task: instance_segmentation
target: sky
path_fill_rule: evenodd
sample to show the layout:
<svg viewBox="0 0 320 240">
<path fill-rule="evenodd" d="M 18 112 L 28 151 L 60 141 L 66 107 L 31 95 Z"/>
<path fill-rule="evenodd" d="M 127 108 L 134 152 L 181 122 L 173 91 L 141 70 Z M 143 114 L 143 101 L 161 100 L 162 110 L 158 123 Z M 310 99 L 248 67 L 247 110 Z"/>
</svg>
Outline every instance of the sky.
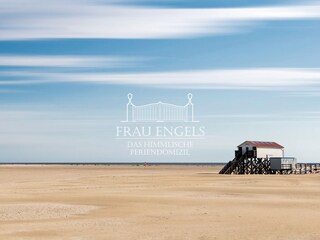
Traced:
<svg viewBox="0 0 320 240">
<path fill-rule="evenodd" d="M 71 0 L 67 1 L 33 0 L 0 0 L 0 162 L 225 162 L 233 159 L 235 147 L 246 140 L 275 141 L 285 146 L 285 156 L 294 156 L 301 162 L 320 162 L 318 155 L 320 133 L 320 1 L 269 1 L 231 0 L 227 1 L 173 0 L 152 1 L 146 0 Z M 204 139 L 196 140 L 189 156 L 132 156 L 128 154 L 127 142 L 116 138 L 116 127 L 125 124 L 127 93 L 132 93 L 134 105 L 142 105 L 161 101 L 178 105 L 187 104 L 187 93 L 193 93 L 194 117 L 198 122 L 193 126 L 205 126 Z"/>
</svg>

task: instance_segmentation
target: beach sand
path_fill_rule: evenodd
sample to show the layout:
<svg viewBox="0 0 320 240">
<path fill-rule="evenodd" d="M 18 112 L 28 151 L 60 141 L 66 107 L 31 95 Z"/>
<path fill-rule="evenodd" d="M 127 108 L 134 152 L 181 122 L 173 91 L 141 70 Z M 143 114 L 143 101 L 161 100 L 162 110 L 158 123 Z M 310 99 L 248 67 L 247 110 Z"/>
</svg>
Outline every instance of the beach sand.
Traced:
<svg viewBox="0 0 320 240">
<path fill-rule="evenodd" d="M 69 239 L 152 240 L 164 239 L 169 240 L 188 239 L 192 240 L 231 239 L 250 239 L 254 240 L 289 239 L 320 239 L 320 175 L 281 175 L 263 176 L 253 175 L 249 176 L 223 175 L 216 174 L 221 167 L 203 166 L 76 166 L 65 165 L 1 165 L 0 170 L 0 239 Z"/>
</svg>

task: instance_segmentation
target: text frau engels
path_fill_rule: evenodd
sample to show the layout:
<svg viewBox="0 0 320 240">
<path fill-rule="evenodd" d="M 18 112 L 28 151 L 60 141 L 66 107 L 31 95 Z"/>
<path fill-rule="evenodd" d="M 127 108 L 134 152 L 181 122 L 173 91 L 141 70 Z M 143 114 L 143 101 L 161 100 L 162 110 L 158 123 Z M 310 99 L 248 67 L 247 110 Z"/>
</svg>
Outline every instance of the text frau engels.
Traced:
<svg viewBox="0 0 320 240">
<path fill-rule="evenodd" d="M 163 126 L 134 126 L 136 127 L 128 126 L 117 126 L 116 131 L 116 136 L 122 138 L 128 138 L 133 137 L 137 138 L 142 137 L 183 137 L 185 138 L 190 137 L 190 138 L 195 137 L 195 138 L 200 137 L 204 137 L 205 135 L 205 127 L 203 126 L 195 127 L 197 126 L 169 126 L 171 127 Z"/>
<path fill-rule="evenodd" d="M 198 121 L 194 119 L 194 105 L 192 102 L 192 93 L 187 93 L 187 103 L 183 105 L 178 105 L 170 103 L 156 102 L 143 105 L 135 105 L 133 101 L 133 93 L 128 93 L 128 102 L 126 108 L 126 120 L 121 121 L 121 125 L 116 126 L 116 139 L 120 141 L 127 141 L 127 150 L 131 156 L 170 156 L 177 157 L 181 156 L 185 157 L 190 156 L 190 152 L 194 147 L 194 143 L 203 140 L 205 137 L 205 127 L 200 125 Z"/>
</svg>

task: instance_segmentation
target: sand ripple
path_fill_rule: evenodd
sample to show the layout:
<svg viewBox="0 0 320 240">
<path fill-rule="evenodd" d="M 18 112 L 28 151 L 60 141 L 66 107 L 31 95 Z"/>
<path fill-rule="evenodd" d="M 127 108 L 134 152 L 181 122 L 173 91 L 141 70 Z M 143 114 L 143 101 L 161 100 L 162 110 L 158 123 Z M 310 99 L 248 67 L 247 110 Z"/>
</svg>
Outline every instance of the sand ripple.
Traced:
<svg viewBox="0 0 320 240">
<path fill-rule="evenodd" d="M 95 206 L 81 205 L 71 205 L 55 203 L 30 203 L 28 204 L 4 204 L 0 205 L 0 221 L 21 221 L 36 220 L 53 219 L 68 218 L 75 215 L 85 214 L 97 208 Z"/>
</svg>

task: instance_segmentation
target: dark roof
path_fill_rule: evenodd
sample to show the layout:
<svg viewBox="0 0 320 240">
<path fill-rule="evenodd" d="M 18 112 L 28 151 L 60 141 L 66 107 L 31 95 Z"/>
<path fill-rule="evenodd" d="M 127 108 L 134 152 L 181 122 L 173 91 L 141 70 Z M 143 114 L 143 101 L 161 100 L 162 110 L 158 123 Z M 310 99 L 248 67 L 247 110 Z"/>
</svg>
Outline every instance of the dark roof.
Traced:
<svg viewBox="0 0 320 240">
<path fill-rule="evenodd" d="M 283 146 L 275 142 L 271 142 L 259 141 L 245 141 L 245 142 L 239 145 L 238 147 L 242 147 L 241 146 L 246 144 L 255 146 L 255 147 L 270 148 L 278 148 L 280 149 L 285 148 Z"/>
</svg>

